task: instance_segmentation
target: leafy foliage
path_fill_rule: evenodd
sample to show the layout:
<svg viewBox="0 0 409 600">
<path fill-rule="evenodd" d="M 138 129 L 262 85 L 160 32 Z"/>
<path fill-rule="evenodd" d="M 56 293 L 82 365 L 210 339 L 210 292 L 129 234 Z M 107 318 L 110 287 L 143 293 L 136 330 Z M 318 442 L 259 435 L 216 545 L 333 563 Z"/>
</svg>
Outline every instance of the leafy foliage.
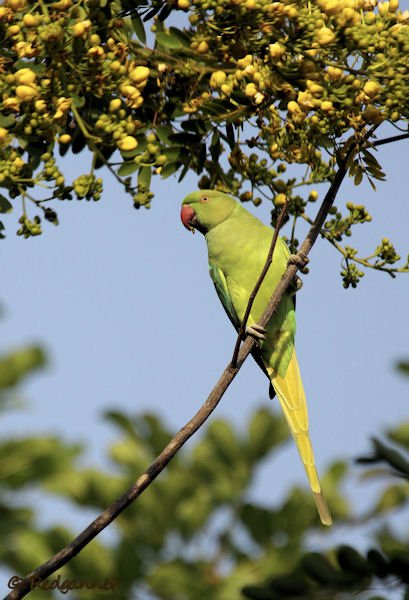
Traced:
<svg viewBox="0 0 409 600">
<path fill-rule="evenodd" d="M 251 493 L 259 465 L 269 456 L 280 451 L 289 435 L 282 418 L 265 408 L 254 413 L 245 431 L 235 431 L 228 422 L 215 419 L 191 449 L 179 453 L 156 482 L 111 526 L 114 535 L 108 540 L 96 539 L 59 572 L 60 581 L 94 581 L 114 586 L 114 598 L 125 599 L 134 596 L 173 600 L 177 598 L 188 600 L 230 600 L 242 597 L 267 600 L 279 598 L 330 598 L 342 592 L 350 594 L 373 589 L 407 589 L 409 541 L 383 526 L 377 525 L 371 548 L 364 553 L 346 544 L 323 552 L 305 552 L 312 535 L 322 547 L 329 547 L 328 534 L 319 525 L 309 490 L 295 486 L 278 502 L 279 490 L 272 489 L 272 506 L 258 503 Z M 12 574 L 24 575 L 69 542 L 75 534 L 64 522 L 43 526 L 38 523 L 39 510 L 59 497 L 75 512 L 101 510 L 127 488 L 173 435 L 155 414 L 129 415 L 110 410 L 105 416 L 118 430 L 119 436 L 108 452 L 114 469 L 110 472 L 79 466 L 82 448 L 48 436 L 1 440 L 0 445 L 1 478 L 0 483 L 0 564 Z M 386 474 L 372 467 L 380 461 L 389 467 L 387 475 L 391 482 L 384 486 L 367 514 L 355 515 L 341 490 L 349 469 L 344 462 L 334 463 L 322 479 L 335 520 L 346 538 L 371 519 L 375 524 L 391 512 L 408 506 L 409 491 L 406 480 L 396 482 L 396 474 L 407 479 L 409 423 L 387 433 L 389 441 L 375 441 L 373 455 L 360 460 L 371 465 L 365 477 L 378 477 Z M 30 370 L 22 361 L 14 383 L 21 380 Z M 33 599 L 49 598 L 49 590 L 39 589 L 32 593 Z M 71 592 L 70 598 L 89 598 L 90 591 Z M 11 394 L 10 382 L 3 380 L 3 394 Z M 36 505 L 29 501 L 35 491 Z"/>
<path fill-rule="evenodd" d="M 324 598 L 335 598 L 341 591 L 359 598 L 368 597 L 368 591 L 386 588 L 386 591 L 399 588 L 402 592 L 402 597 L 407 598 L 409 591 L 409 539 L 398 538 L 388 527 L 380 527 L 375 535 L 378 545 L 363 553 L 349 545 L 342 545 L 326 553 L 311 552 L 305 553 L 290 574 L 276 576 L 264 586 L 246 586 L 243 591 L 245 597 L 254 600 L 278 600 L 285 598 L 294 600 Z M 388 468 L 382 471 L 378 468 L 366 471 L 365 478 L 378 478 L 386 475 L 404 478 L 404 483 L 394 483 L 382 490 L 378 498 L 363 520 L 378 519 L 381 515 L 408 505 L 409 499 L 409 424 L 405 423 L 394 430 L 388 432 L 389 444 L 374 438 L 372 455 L 360 458 L 356 461 L 361 464 L 383 464 Z M 377 600 L 385 597 L 376 595 Z"/>
<path fill-rule="evenodd" d="M 379 132 L 384 123 L 403 126 L 408 117 L 409 15 L 398 8 L 398 1 L 356 0 L 279 1 L 255 0 L 174 0 L 113 0 L 44 1 L 8 0 L 0 9 L 0 37 L 3 50 L 0 74 L 0 183 L 9 194 L 0 198 L 0 211 L 8 214 L 19 195 L 22 199 L 19 234 L 28 237 L 42 233 L 42 220 L 59 223 L 53 200 L 98 200 L 103 192 L 103 181 L 95 172 L 104 165 L 132 196 L 135 207 L 151 206 L 151 176 L 166 178 L 177 173 L 180 181 L 189 170 L 200 176 L 199 187 L 215 187 L 258 205 L 264 197 L 272 201 L 272 223 L 285 199 L 289 199 L 289 215 L 294 221 L 290 243 L 296 249 L 296 220 L 309 219 L 310 203 L 317 201 L 318 191 L 309 187 L 332 180 L 338 157 L 368 129 Z M 354 287 L 362 276 L 359 264 L 393 273 L 409 269 L 392 246 L 381 243 L 370 257 L 360 258 L 356 249 L 340 244 L 351 232 L 351 226 L 370 220 L 364 208 L 355 207 L 346 218 L 338 208 L 323 234 L 344 256 L 343 285 Z M 376 154 L 376 140 L 373 132 L 365 149 L 351 159 L 349 169 L 355 183 L 385 179 Z M 90 150 L 90 168 L 71 182 L 66 182 L 58 157 Z M 302 177 L 297 170 L 285 177 L 288 164 L 304 165 Z M 168 17 L 176 15 L 184 27 L 166 26 Z M 153 19 L 149 32 L 144 31 L 147 22 Z"/>
</svg>

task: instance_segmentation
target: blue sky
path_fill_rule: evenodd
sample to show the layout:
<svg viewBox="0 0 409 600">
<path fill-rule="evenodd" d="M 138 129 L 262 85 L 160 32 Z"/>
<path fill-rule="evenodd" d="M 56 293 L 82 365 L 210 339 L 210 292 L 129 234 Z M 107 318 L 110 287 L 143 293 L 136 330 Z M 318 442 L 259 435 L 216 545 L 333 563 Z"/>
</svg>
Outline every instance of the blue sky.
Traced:
<svg viewBox="0 0 409 600">
<path fill-rule="evenodd" d="M 176 178 L 153 180 L 155 195 L 151 210 L 133 210 L 131 200 L 108 174 L 100 203 L 74 202 L 56 204 L 60 226 L 46 225 L 44 235 L 30 240 L 15 237 L 10 221 L 7 239 L 1 242 L 2 305 L 5 314 L 0 322 L 2 352 L 34 341 L 44 345 L 51 361 L 45 371 L 30 378 L 19 391 L 26 401 L 23 409 L 2 415 L 2 428 L 8 435 L 55 434 L 70 442 L 83 441 L 87 444 L 87 464 L 106 466 L 106 445 L 117 437 L 115 429 L 104 422 L 102 412 L 111 408 L 131 413 L 154 410 L 175 430 L 184 424 L 203 402 L 231 356 L 236 336 L 220 305 L 207 272 L 206 246 L 201 234 L 191 235 L 183 228 L 179 216 L 181 199 L 197 187 L 195 178 L 188 177 L 178 185 Z M 408 301 L 409 275 L 402 274 L 393 280 L 385 274 L 368 271 L 357 289 L 344 291 L 340 275 L 340 255 L 326 242 L 319 239 L 311 254 L 310 272 L 297 299 L 297 351 L 309 404 L 311 433 L 319 469 L 322 473 L 333 459 L 341 457 L 349 460 L 369 450 L 369 438 L 408 419 L 408 383 L 394 370 L 395 361 L 409 357 Z M 383 236 L 390 237 L 401 254 L 408 250 L 409 207 L 404 158 L 407 154 L 407 142 L 380 147 L 378 157 L 388 177 L 375 194 L 367 183 L 356 189 L 349 179 L 341 189 L 339 205 L 345 200 L 365 204 L 374 222 L 356 227 L 351 243 L 361 249 L 361 255 L 370 254 Z M 244 428 L 251 412 L 261 404 L 269 406 L 267 380 L 250 358 L 227 392 L 215 413 Z M 290 484 L 306 482 L 295 447 L 290 445 L 272 462 L 263 466 L 254 493 L 267 504 L 279 498 Z M 361 507 L 370 500 L 357 468 L 347 487 L 351 498 Z M 67 181 L 74 179 L 91 159 L 85 154 L 64 164 Z M 269 204 L 251 210 L 268 224 Z M 73 529 L 85 526 L 89 518 L 80 518 Z"/>
</svg>

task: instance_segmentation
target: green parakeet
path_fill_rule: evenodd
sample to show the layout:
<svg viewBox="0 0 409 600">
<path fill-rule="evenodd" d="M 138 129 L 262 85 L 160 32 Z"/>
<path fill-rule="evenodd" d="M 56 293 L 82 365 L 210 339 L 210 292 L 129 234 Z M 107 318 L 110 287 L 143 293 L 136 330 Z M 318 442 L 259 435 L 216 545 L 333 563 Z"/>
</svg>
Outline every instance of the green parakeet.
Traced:
<svg viewBox="0 0 409 600">
<path fill-rule="evenodd" d="M 204 235 L 207 243 L 210 274 L 219 297 L 233 325 L 238 330 L 243 319 L 250 295 L 263 268 L 273 236 L 273 230 L 262 223 L 234 199 L 223 193 L 212 190 L 201 190 L 190 194 L 183 200 L 181 214 L 182 223 L 192 231 L 196 229 Z M 259 365 L 267 375 L 276 393 L 301 457 L 315 500 L 322 524 L 330 525 L 332 521 L 321 487 L 316 469 L 313 451 L 309 435 L 307 405 L 294 345 L 294 338 L 296 326 L 293 294 L 289 293 L 282 298 L 278 308 L 267 325 L 265 333 L 253 355 Z M 248 325 L 253 334 L 257 335 L 256 326 L 287 266 L 289 251 L 284 241 L 278 237 L 272 263 L 255 299 L 248 321 Z"/>
</svg>

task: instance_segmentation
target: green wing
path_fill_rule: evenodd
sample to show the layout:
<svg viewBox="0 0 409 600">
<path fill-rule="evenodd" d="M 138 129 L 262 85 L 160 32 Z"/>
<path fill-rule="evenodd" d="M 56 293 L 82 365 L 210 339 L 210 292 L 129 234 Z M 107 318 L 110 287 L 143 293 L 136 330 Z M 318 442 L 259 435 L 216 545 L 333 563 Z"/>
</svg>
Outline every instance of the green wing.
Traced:
<svg viewBox="0 0 409 600">
<path fill-rule="evenodd" d="M 240 327 L 240 323 L 231 300 L 225 276 L 222 270 L 213 264 L 209 264 L 209 272 L 219 298 L 229 318 L 238 333 Z M 256 347 L 250 352 L 258 365 L 270 380 L 270 378 L 262 359 L 260 348 Z M 275 391 L 270 381 L 269 392 L 270 399 L 274 398 L 275 394 Z"/>
<path fill-rule="evenodd" d="M 238 331 L 240 326 L 240 322 L 238 318 L 233 305 L 230 297 L 226 280 L 225 276 L 222 270 L 213 264 L 209 264 L 209 272 L 219 298 L 230 320 L 237 331 Z"/>
</svg>

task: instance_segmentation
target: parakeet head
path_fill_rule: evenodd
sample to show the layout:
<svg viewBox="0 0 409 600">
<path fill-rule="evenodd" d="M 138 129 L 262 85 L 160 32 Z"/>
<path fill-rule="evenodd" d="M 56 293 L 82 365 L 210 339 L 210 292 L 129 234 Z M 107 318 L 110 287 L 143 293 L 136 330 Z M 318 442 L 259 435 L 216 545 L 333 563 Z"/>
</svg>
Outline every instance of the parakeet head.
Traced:
<svg viewBox="0 0 409 600">
<path fill-rule="evenodd" d="M 205 234 L 210 230 L 228 218 L 237 205 L 237 201 L 226 194 L 215 190 L 199 190 L 186 196 L 182 203 L 181 214 L 181 219 L 184 226 L 192 232 L 196 229 Z"/>
</svg>

